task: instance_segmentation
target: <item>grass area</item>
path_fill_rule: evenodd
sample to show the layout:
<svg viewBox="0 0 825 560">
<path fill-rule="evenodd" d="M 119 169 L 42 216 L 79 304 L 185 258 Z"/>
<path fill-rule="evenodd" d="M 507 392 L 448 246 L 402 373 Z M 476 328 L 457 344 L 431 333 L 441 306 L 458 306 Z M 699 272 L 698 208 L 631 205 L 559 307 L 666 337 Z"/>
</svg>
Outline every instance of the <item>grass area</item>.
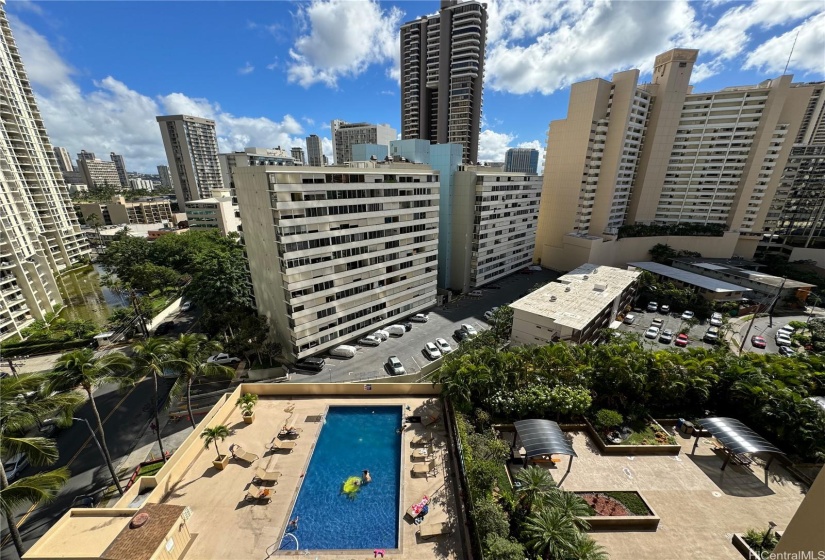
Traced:
<svg viewBox="0 0 825 560">
<path fill-rule="evenodd" d="M 277 362 L 256 362 L 249 368 L 252 370 L 257 370 L 268 369 L 272 368 L 281 367 L 281 364 Z"/>
<path fill-rule="evenodd" d="M 676 441 L 674 437 L 667 433 L 667 438 L 664 442 L 657 439 L 656 434 L 658 430 L 649 424 L 647 424 L 640 427 L 634 427 L 634 430 L 622 444 L 625 445 L 675 445 Z"/>
<path fill-rule="evenodd" d="M 645 504 L 644 502 L 636 492 L 624 492 L 619 491 L 615 492 L 606 492 L 605 494 L 610 497 L 615 499 L 621 503 L 634 515 L 644 516 L 649 515 L 652 513 Z"/>
<path fill-rule="evenodd" d="M 141 467 L 138 478 L 146 476 L 153 476 L 166 464 L 162 461 Z"/>
<path fill-rule="evenodd" d="M 497 472 L 497 480 L 496 485 L 501 495 L 512 496 L 513 490 L 507 471 L 506 463 L 505 465 L 503 462 Z"/>
</svg>

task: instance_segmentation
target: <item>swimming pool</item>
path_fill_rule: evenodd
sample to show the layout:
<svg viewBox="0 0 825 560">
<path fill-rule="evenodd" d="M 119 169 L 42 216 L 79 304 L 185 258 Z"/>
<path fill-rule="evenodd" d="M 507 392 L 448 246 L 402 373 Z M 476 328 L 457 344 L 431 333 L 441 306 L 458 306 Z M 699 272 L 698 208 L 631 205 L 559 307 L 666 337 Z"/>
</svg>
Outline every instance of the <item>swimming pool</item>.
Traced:
<svg viewBox="0 0 825 560">
<path fill-rule="evenodd" d="M 402 406 L 334 406 L 329 409 L 299 493 L 289 519 L 299 518 L 298 529 L 289 531 L 297 538 L 301 550 L 334 549 L 355 549 L 398 548 L 400 482 L 400 452 L 401 436 L 397 431 L 402 422 Z M 343 483 L 351 476 L 361 476 L 363 469 L 369 470 L 373 482 L 361 486 L 351 498 L 342 492 Z M 285 536 L 280 549 L 295 550 L 295 540 Z"/>
</svg>

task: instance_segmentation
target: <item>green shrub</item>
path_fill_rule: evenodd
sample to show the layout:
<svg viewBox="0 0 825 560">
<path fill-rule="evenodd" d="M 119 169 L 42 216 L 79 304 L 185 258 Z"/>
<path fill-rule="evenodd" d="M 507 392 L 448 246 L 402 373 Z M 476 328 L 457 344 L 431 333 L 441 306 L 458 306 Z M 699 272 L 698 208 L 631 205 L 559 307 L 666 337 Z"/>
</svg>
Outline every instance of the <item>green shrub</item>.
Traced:
<svg viewBox="0 0 825 560">
<path fill-rule="evenodd" d="M 807 327 L 808 326 L 806 322 L 800 321 L 792 321 L 788 323 L 789 326 L 797 330 L 806 329 Z"/>
<path fill-rule="evenodd" d="M 605 492 L 606 495 L 618 501 L 627 508 L 631 514 L 641 516 L 651 515 L 650 511 L 638 494 L 634 492 Z"/>
<path fill-rule="evenodd" d="M 594 417 L 594 425 L 596 428 L 605 430 L 621 426 L 624 421 L 624 419 L 621 414 L 614 410 L 608 409 L 602 409 L 597 411 Z"/>
<path fill-rule="evenodd" d="M 499 478 L 499 474 L 500 462 L 489 460 L 475 460 L 467 466 L 467 475 L 469 487 L 475 498 L 490 495 Z"/>
<path fill-rule="evenodd" d="M 498 502 L 490 498 L 484 498 L 477 501 L 474 505 L 472 515 L 479 535 L 485 536 L 489 535 L 493 536 L 508 537 L 510 529 L 510 520 L 507 514 Z"/>
<path fill-rule="evenodd" d="M 92 344 L 93 339 L 79 339 L 81 340 L 58 341 L 29 344 L 25 343 L 7 346 L 3 346 L 3 354 L 7 357 L 32 356 L 61 352 L 67 350 L 83 347 Z"/>
<path fill-rule="evenodd" d="M 756 529 L 751 529 L 746 532 L 743 539 L 750 547 L 759 552 L 764 551 L 773 551 L 778 543 L 779 540 L 772 530 L 770 536 L 766 540 L 766 536 L 769 530 L 765 530 L 761 531 Z"/>
<path fill-rule="evenodd" d="M 497 535 L 488 535 L 485 539 L 484 543 L 485 551 L 485 558 L 488 560 L 524 560 L 526 556 L 524 548 L 522 544 Z"/>
</svg>

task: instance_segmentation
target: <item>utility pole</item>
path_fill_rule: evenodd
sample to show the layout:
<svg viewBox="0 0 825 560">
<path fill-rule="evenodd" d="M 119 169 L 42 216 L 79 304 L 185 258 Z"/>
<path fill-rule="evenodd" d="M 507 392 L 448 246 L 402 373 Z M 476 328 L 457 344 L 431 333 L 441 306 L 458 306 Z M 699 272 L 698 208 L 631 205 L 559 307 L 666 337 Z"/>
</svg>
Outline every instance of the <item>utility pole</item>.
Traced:
<svg viewBox="0 0 825 560">
<path fill-rule="evenodd" d="M 137 295 L 133 289 L 129 291 L 130 299 L 137 318 L 140 329 L 143 334 L 144 338 L 148 338 L 149 334 L 142 314 L 139 308 L 137 300 Z"/>
<path fill-rule="evenodd" d="M 750 321 L 747 329 L 745 334 L 740 343 L 739 348 L 739 354 L 741 355 L 744 346 L 750 332 L 753 326 L 757 314 L 758 313 L 754 312 Z"/>
<path fill-rule="evenodd" d="M 773 310 L 781 294 L 785 284 L 786 279 L 783 275 L 782 281 L 775 296 L 774 297 L 770 305 L 768 310 L 769 322 L 769 328 L 772 328 L 772 318 Z"/>
</svg>

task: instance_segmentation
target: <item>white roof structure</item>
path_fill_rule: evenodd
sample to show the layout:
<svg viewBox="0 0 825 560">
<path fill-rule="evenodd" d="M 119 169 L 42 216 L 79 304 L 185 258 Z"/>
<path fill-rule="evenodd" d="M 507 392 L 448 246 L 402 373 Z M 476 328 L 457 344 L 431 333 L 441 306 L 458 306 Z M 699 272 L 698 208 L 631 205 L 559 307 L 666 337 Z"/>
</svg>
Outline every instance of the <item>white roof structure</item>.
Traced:
<svg viewBox="0 0 825 560">
<path fill-rule="evenodd" d="M 587 263 L 511 304 L 511 308 L 551 318 L 556 324 L 576 330 L 582 330 L 617 297 L 636 280 L 640 272 Z"/>
<path fill-rule="evenodd" d="M 662 264 L 654 262 L 632 262 L 627 265 L 637 268 L 694 286 L 716 293 L 747 292 L 751 291 L 750 288 L 726 282 Z"/>
</svg>

